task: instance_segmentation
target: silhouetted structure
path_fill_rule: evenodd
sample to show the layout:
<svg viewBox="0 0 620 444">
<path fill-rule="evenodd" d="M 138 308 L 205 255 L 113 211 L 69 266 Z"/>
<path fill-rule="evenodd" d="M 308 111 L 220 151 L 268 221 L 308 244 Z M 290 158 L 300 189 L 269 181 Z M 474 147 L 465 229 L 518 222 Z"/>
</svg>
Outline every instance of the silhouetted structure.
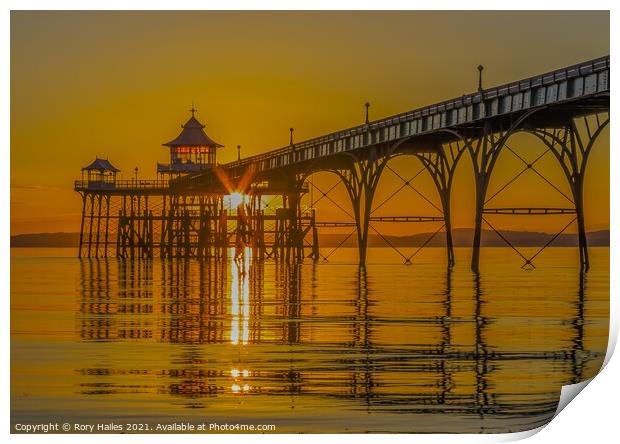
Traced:
<svg viewBox="0 0 620 444">
<path fill-rule="evenodd" d="M 314 214 L 301 215 L 300 197 L 307 189 L 306 181 L 314 173 L 324 171 L 335 173 L 346 186 L 352 205 L 361 265 L 365 263 L 368 237 L 373 221 L 412 222 L 435 221 L 442 224 L 434 234 L 445 230 L 449 265 L 455 264 L 451 232 L 450 201 L 454 173 L 460 159 L 467 152 L 472 162 L 476 189 L 474 240 L 471 268 L 478 271 L 482 225 L 486 223 L 523 257 L 525 267 L 533 266 L 532 261 L 541 251 L 527 258 L 484 217 L 488 214 L 521 216 L 532 215 L 565 214 L 573 217 L 558 235 L 574 222 L 578 225 L 580 261 L 584 271 L 589 268 L 584 212 L 583 183 L 588 158 L 594 143 L 609 122 L 609 57 L 604 57 L 490 89 L 482 89 L 482 66 L 479 66 L 479 91 L 450 100 L 294 144 L 292 127 L 289 146 L 219 166 L 215 165 L 215 153 L 219 145 L 206 136 L 200 123 L 192 116 L 177 139 L 167 144 L 171 149 L 171 165 L 161 166 L 161 173 L 179 173 L 160 184 L 136 180 L 130 189 L 120 183 L 115 190 L 125 188 L 119 226 L 120 240 L 116 245 L 116 256 L 126 256 L 139 243 L 139 255 L 150 255 L 156 250 L 150 221 L 162 219 L 161 240 L 158 244 L 162 256 L 190 256 L 213 255 L 230 245 L 251 245 L 257 249 L 296 258 L 302 258 L 306 235 L 312 230 L 311 257 L 319 258 Z M 512 178 L 495 194 L 488 196 L 489 182 L 499 155 L 506 149 L 514 152 L 507 144 L 509 137 L 522 132 L 531 134 L 541 141 L 558 162 L 570 186 L 569 196 L 552 184 L 571 204 L 564 208 L 489 208 L 488 202 L 517 178 Z M 374 196 L 382 173 L 390 169 L 409 187 L 411 182 L 389 168 L 388 161 L 403 155 L 416 156 L 433 179 L 439 196 L 442 217 L 421 215 L 375 218 L 371 217 Z M 230 216 L 221 199 L 232 191 L 250 196 L 237 214 L 233 241 L 226 220 Z M 96 194 L 112 195 L 115 191 L 94 189 L 80 182 L 75 187 L 84 196 L 84 212 L 91 225 L 96 218 L 92 209 Z M 282 206 L 269 220 L 261 207 L 260 195 L 282 195 Z M 149 194 L 163 195 L 163 208 L 154 216 L 146 203 Z M 264 242 L 266 220 L 276 223 L 269 246 Z M 543 177 L 534 166 L 540 157 L 531 162 L 520 157 L 526 170 L 532 170 Z M 408 264 L 414 255 L 406 255 L 392 246 Z M 90 235 L 88 243 L 79 248 L 92 254 Z M 130 211 L 125 203 L 126 196 L 132 196 Z"/>
<path fill-rule="evenodd" d="M 163 175 L 174 175 L 179 176 L 183 174 L 199 171 L 210 170 L 216 165 L 217 149 L 224 147 L 211 139 L 204 131 L 205 125 L 202 125 L 195 117 L 196 110 L 193 106 L 190 111 L 192 115 L 190 119 L 183 125 L 181 133 L 173 140 L 163 145 L 170 148 L 170 163 L 166 165 L 157 163 L 157 172 Z"/>
<path fill-rule="evenodd" d="M 136 175 L 130 180 L 118 180 L 117 175 L 120 171 L 106 160 L 98 158 L 84 169 L 82 179 L 75 182 L 75 190 L 82 194 L 83 204 L 79 253 L 80 257 L 178 257 L 224 257 L 231 247 L 254 247 L 257 251 L 256 257 L 304 257 L 304 249 L 310 249 L 310 256 L 317 257 L 316 234 L 312 236 L 311 230 L 316 231 L 313 212 L 302 214 L 293 199 L 309 190 L 303 183 L 293 194 L 283 183 L 254 183 L 241 195 L 224 180 L 218 187 L 198 192 L 172 189 L 170 185 L 173 181 L 199 173 L 215 174 L 217 170 L 217 150 L 224 147 L 207 136 L 202 124 L 195 117 L 196 110 L 192 107 L 190 119 L 183 125 L 181 133 L 173 140 L 163 145 L 170 149 L 170 164 L 157 164 L 157 180 L 142 180 Z M 281 206 L 273 211 L 265 211 L 264 195 L 281 195 Z"/>
</svg>

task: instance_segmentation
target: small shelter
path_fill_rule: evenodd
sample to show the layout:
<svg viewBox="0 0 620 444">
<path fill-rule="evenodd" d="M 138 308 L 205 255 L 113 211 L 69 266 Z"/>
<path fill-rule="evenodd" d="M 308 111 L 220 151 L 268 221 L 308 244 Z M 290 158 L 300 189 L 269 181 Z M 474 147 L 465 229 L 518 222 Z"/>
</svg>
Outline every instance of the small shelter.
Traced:
<svg viewBox="0 0 620 444">
<path fill-rule="evenodd" d="M 88 188 L 94 188 L 107 189 L 114 188 L 116 183 L 116 174 L 121 171 L 114 166 L 106 159 L 97 158 L 90 164 L 82 168 L 82 179 L 84 182 L 84 171 L 87 175 L 86 179 L 88 182 Z"/>
</svg>

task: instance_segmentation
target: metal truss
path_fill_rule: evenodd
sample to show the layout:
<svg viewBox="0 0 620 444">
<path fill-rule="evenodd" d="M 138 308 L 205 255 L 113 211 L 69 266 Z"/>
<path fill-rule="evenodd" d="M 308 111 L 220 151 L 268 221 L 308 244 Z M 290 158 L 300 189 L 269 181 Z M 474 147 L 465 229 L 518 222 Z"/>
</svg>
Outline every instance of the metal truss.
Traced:
<svg viewBox="0 0 620 444">
<path fill-rule="evenodd" d="M 438 229 L 434 232 L 430 234 L 423 244 L 410 255 L 405 254 L 377 229 L 370 222 L 433 222 L 445 220 L 445 215 L 443 216 L 373 216 L 369 217 L 369 226 L 382 240 L 402 258 L 405 264 L 410 265 L 413 259 L 424 247 L 428 245 L 437 234 L 446 226 L 445 223 Z M 425 166 L 408 179 L 404 177 L 388 165 L 385 165 L 387 169 L 402 181 L 402 185 L 393 192 L 371 211 L 372 214 L 392 199 L 407 187 L 412 190 L 420 197 L 441 213 L 442 209 L 437 205 L 423 193 L 416 188 L 412 183 L 420 174 L 427 170 Z M 448 254 L 449 261 L 449 265 L 453 265 L 451 253 Z"/>
<path fill-rule="evenodd" d="M 553 128 L 527 128 L 528 132 L 539 138 L 555 156 L 565 175 L 569 184 L 576 213 L 581 268 L 587 271 L 590 266 L 586 233 L 583 188 L 587 162 L 595 142 L 610 121 L 609 112 L 586 115 L 576 119 L 569 119 L 561 126 Z"/>
<path fill-rule="evenodd" d="M 514 250 L 525 260 L 523 268 L 533 268 L 532 261 L 576 220 L 578 226 L 579 238 L 580 263 L 583 270 L 589 270 L 589 265 L 583 203 L 583 180 L 588 157 L 596 139 L 609 122 L 609 113 L 586 116 L 579 119 L 569 119 L 556 127 L 550 128 L 536 128 L 535 122 L 529 123 L 534 111 L 523 115 L 509 126 L 505 128 L 493 128 L 491 122 L 484 122 L 482 136 L 468 146 L 474 170 L 476 182 L 476 212 L 471 267 L 475 273 L 479 269 L 482 223 L 486 224 L 494 231 Z M 528 258 L 522 253 L 497 229 L 483 216 L 486 214 L 521 215 L 545 215 L 572 214 L 576 216 L 532 256 Z M 487 204 L 511 185 L 527 171 L 531 171 L 543 180 L 571 204 L 572 208 L 486 208 Z M 524 164 L 523 169 L 505 183 L 491 196 L 486 196 L 491 175 L 499 155 L 505 148 Z M 545 144 L 546 150 L 532 161 L 527 161 L 507 144 L 507 139 L 517 132 L 526 132 L 534 135 Z M 568 181 L 571 191 L 569 196 L 544 176 L 535 166 L 547 153 L 552 153 L 558 161 Z M 578 126 L 578 121 L 582 124 L 583 129 Z"/>
<path fill-rule="evenodd" d="M 415 187 L 411 182 L 425 171 L 435 165 L 432 158 L 426 156 L 423 161 L 423 167 L 408 180 L 388 165 L 388 161 L 394 158 L 393 154 L 397 144 L 385 150 L 374 154 L 364 159 L 353 158 L 349 169 L 328 171 L 337 174 L 341 180 L 325 191 L 313 183 L 313 187 L 320 195 L 316 201 L 312 202 L 312 206 L 326 198 L 352 220 L 348 222 L 335 221 L 323 222 L 316 222 L 316 227 L 355 227 L 341 242 L 326 255 L 322 256 L 324 261 L 347 242 L 353 234 L 357 232 L 360 264 L 365 265 L 369 230 L 375 232 L 386 244 L 400 255 L 406 264 L 410 264 L 413 257 L 425 246 L 446 226 L 444 219 L 450 215 L 434 216 L 372 216 L 377 210 L 386 204 L 405 188 L 410 188 L 442 214 L 442 209 Z M 429 236 L 422 246 L 411 255 L 406 255 L 399 249 L 371 223 L 401 223 L 444 222 L 440 228 Z M 379 179 L 382 173 L 387 168 L 404 183 L 373 208 L 372 203 Z M 329 195 L 340 183 L 344 185 L 351 200 L 353 212 L 347 211 Z M 453 264 L 453 255 L 449 253 L 450 263 Z M 437 175 L 442 173 L 437 169 Z"/>
<path fill-rule="evenodd" d="M 363 159 L 348 155 L 352 162 L 349 168 L 329 171 L 338 175 L 348 192 L 352 205 L 352 213 L 346 210 L 328 194 L 338 186 L 338 182 L 325 191 L 315 185 L 312 186 L 321 194 L 314 204 L 326 198 L 350 218 L 353 222 L 316 222 L 317 227 L 344 227 L 355 226 L 357 232 L 360 264 L 365 264 L 369 230 L 375 232 L 386 244 L 400 255 L 406 264 L 410 264 L 412 259 L 441 231 L 445 229 L 448 261 L 449 267 L 455 264 L 450 216 L 450 194 L 455 169 L 461 156 L 470 142 L 453 131 L 448 131 L 454 140 L 444 145 L 433 145 L 425 152 L 417 152 L 413 154 L 422 164 L 422 168 L 407 179 L 387 164 L 397 156 L 408 154 L 397 150 L 405 140 L 381 149 L 373 149 L 369 155 Z M 439 229 L 429 235 L 421 247 L 411 255 L 406 255 L 400 250 L 372 224 L 373 223 L 380 223 L 444 222 Z M 407 187 L 439 212 L 440 216 L 373 216 L 374 213 L 385 205 Z M 381 175 L 386 169 L 399 178 L 402 184 L 373 208 L 373 199 Z M 440 205 L 434 202 L 413 185 L 413 181 L 425 171 L 430 174 L 440 197 Z M 350 238 L 355 231 L 351 231 L 328 256 L 332 254 Z"/>
<path fill-rule="evenodd" d="M 557 239 L 560 235 L 566 231 L 566 229 L 575 222 L 576 218 L 571 219 L 560 231 L 555 234 L 538 250 L 532 255 L 528 257 L 520 250 L 499 230 L 494 227 L 487 219 L 483 217 L 482 220 L 490 228 L 510 247 L 524 260 L 524 262 L 521 268 L 524 269 L 528 268 L 531 269 L 535 268 L 533 261 L 539 255 Z M 567 214 L 565 213 L 493 213 L 497 214 Z"/>
<path fill-rule="evenodd" d="M 546 215 L 569 214 L 575 214 L 576 210 L 573 208 L 532 208 L 517 207 L 513 208 L 485 208 L 483 212 L 485 214 L 499 214 L 522 215 Z"/>
</svg>

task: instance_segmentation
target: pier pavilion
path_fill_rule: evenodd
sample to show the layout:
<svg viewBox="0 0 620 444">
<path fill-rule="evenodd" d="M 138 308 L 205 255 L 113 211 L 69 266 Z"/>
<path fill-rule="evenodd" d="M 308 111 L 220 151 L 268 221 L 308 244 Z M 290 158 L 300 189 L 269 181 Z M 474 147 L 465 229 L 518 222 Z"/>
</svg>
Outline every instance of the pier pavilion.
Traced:
<svg viewBox="0 0 620 444">
<path fill-rule="evenodd" d="M 190 116 L 177 137 L 162 145 L 169 149 L 169 163 L 157 163 L 155 179 L 139 179 L 137 174 L 130 180 L 119 180 L 116 175 L 121 171 L 105 159 L 97 158 L 82 170 L 82 178 L 74 183 L 74 188 L 82 196 L 82 211 L 80 235 L 79 257 L 119 257 L 126 258 L 181 257 L 215 258 L 226 256 L 231 248 L 254 248 L 256 257 L 299 258 L 307 257 L 318 258 L 318 238 L 313 210 L 302 214 L 299 206 L 293 206 L 290 190 L 277 181 L 254 183 L 241 189 L 226 180 L 217 161 L 217 151 L 224 147 L 212 139 L 205 133 L 205 126 L 196 117 L 196 109 L 192 107 Z M 177 190 L 170 186 L 174 181 L 199 173 L 219 174 L 222 180 L 200 190 Z M 281 205 L 270 208 L 266 201 L 278 196 Z M 307 184 L 302 184 L 294 193 L 298 196 L 308 191 Z"/>
</svg>

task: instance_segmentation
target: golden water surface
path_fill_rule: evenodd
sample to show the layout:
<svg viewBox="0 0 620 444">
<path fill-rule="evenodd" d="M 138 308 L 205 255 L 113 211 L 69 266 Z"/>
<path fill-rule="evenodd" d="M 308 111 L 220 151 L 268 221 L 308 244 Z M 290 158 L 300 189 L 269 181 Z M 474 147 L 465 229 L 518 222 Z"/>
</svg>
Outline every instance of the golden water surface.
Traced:
<svg viewBox="0 0 620 444">
<path fill-rule="evenodd" d="M 195 260 L 159 260 L 75 259 L 73 250 L 12 249 L 11 267 L 11 424 L 55 421 L 87 424 L 165 422 L 274 424 L 277 432 L 503 432 L 525 430 L 544 424 L 554 415 L 561 387 L 594 376 L 602 364 L 607 344 L 609 307 L 609 248 L 591 248 L 593 268 L 583 277 L 579 272 L 574 248 L 550 248 L 537 259 L 535 270 L 525 271 L 511 249 L 485 248 L 479 276 L 468 271 L 469 249 L 457 249 L 457 267 L 447 270 L 443 249 L 427 249 L 412 266 L 403 265 L 388 249 L 370 249 L 370 264 L 364 269 L 355 264 L 356 250 L 343 249 L 326 263 L 291 264 L 252 261 L 250 257 L 219 263 Z"/>
</svg>

